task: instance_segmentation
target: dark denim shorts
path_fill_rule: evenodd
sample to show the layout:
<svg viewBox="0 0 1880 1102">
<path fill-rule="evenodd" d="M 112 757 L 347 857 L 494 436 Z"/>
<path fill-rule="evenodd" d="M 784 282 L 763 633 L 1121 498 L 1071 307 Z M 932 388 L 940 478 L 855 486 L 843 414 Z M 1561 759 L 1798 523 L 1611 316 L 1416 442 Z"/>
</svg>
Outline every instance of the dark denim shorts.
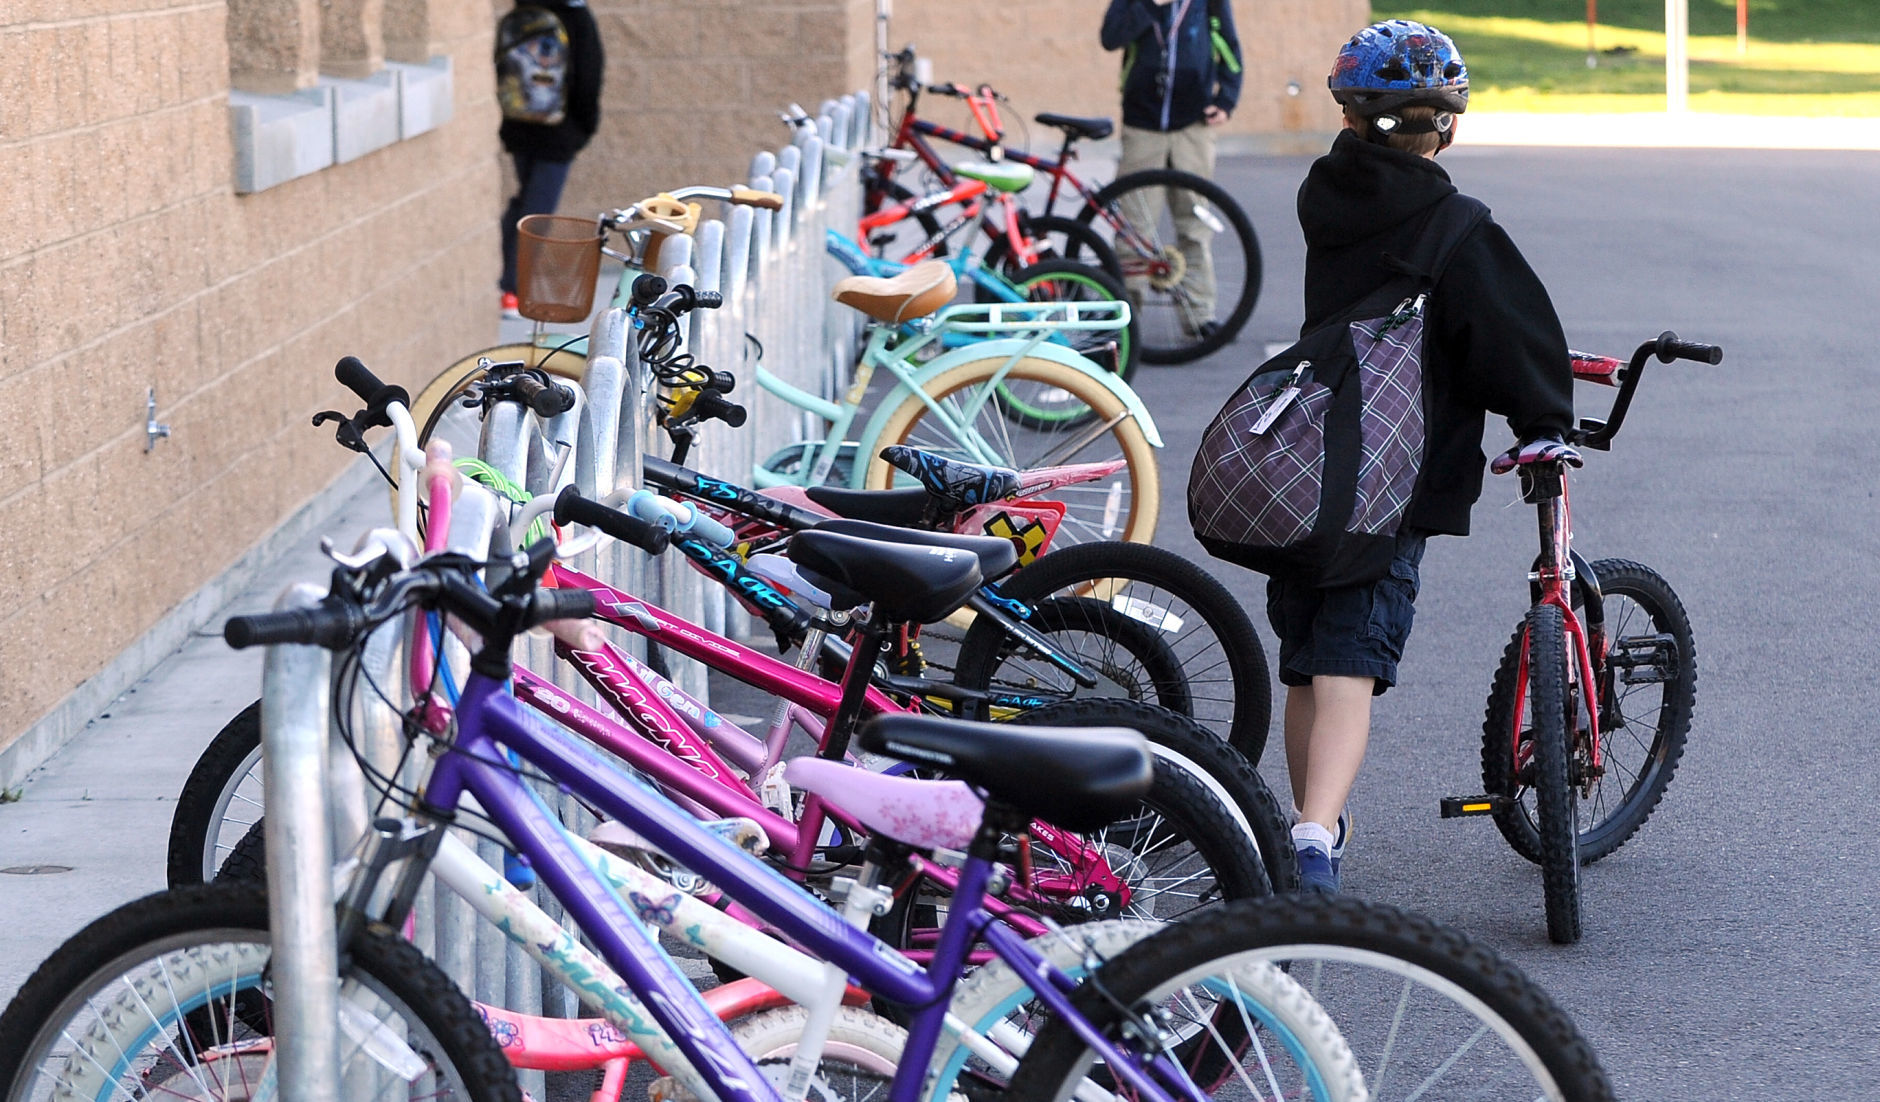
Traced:
<svg viewBox="0 0 1880 1102">
<path fill-rule="evenodd" d="M 1267 616 L 1279 640 L 1279 679 L 1286 686 L 1306 686 L 1318 675 L 1373 677 L 1375 694 L 1380 695 L 1396 683 L 1397 667 L 1412 626 L 1419 583 L 1418 570 L 1427 539 L 1426 532 L 1402 534 L 1387 576 L 1369 584 L 1325 589 L 1282 577 L 1268 579 Z"/>
</svg>

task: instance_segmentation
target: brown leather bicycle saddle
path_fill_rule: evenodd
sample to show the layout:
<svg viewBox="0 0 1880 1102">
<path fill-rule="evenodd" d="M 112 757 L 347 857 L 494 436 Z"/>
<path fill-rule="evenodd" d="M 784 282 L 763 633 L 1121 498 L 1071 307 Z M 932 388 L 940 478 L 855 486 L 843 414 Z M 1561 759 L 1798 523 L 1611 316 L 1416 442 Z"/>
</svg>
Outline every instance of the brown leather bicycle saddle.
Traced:
<svg viewBox="0 0 1880 1102">
<path fill-rule="evenodd" d="M 957 290 L 956 276 L 945 261 L 931 260 L 919 263 L 892 277 L 850 276 L 839 281 L 832 290 L 833 301 L 854 308 L 879 321 L 896 324 L 932 314 L 951 301 Z"/>
<path fill-rule="evenodd" d="M 1038 123 L 1060 129 L 1070 136 L 1098 140 L 1108 137 L 1113 132 L 1113 121 L 1108 117 L 1079 117 L 1050 113 L 1041 113 L 1034 117 Z"/>
</svg>

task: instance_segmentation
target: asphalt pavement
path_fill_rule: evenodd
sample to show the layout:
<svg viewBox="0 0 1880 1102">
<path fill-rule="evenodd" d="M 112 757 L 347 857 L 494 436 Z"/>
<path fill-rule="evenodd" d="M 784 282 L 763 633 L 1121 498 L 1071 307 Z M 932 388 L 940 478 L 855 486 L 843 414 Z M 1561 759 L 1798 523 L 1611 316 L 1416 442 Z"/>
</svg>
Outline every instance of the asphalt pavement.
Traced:
<svg viewBox="0 0 1880 1102">
<path fill-rule="evenodd" d="M 1549 288 L 1573 347 L 1623 356 L 1664 329 L 1726 348 L 1722 365 L 1652 365 L 1611 454 L 1594 453 L 1572 482 L 1577 547 L 1589 558 L 1626 557 L 1654 566 L 1679 592 L 1694 624 L 1699 666 L 1695 720 L 1684 760 L 1658 812 L 1626 846 L 1584 871 L 1585 939 L 1564 949 L 1546 941 L 1538 869 L 1512 853 L 1488 819 L 1439 820 L 1439 797 L 1479 793 L 1481 728 L 1490 676 L 1527 602 L 1525 574 L 1537 550 L 1536 521 L 1510 480 L 1490 478 L 1468 538 L 1432 540 L 1399 687 L 1377 701 L 1370 754 L 1353 798 L 1356 831 L 1342 871 L 1349 893 L 1412 908 L 1463 929 L 1513 958 L 1572 1011 L 1627 1099 L 1880 1098 L 1880 931 L 1874 717 L 1880 714 L 1880 638 L 1871 609 L 1880 542 L 1869 441 L 1880 418 L 1880 380 L 1873 354 L 1880 253 L 1880 153 L 1467 148 L 1442 155 L 1457 185 L 1487 202 Z M 1311 158 L 1223 161 L 1218 177 L 1249 209 L 1267 260 L 1263 294 L 1241 341 L 1194 367 L 1141 369 L 1136 382 L 1167 440 L 1162 544 L 1203 557 L 1185 530 L 1181 488 L 1202 428 L 1223 400 L 1275 345 L 1298 336 L 1303 255 L 1292 200 Z M 1263 581 L 1223 563 L 1217 572 L 1263 623 Z M 1612 391 L 1581 385 L 1579 414 L 1601 416 Z M 1276 792 L 1286 792 L 1277 736 L 1263 770 Z M 1491 418 L 1487 450 L 1505 448 L 1509 430 Z"/>
<path fill-rule="evenodd" d="M 1653 565 L 1675 585 L 1696 625 L 1699 703 L 1688 750 L 1663 805 L 1627 846 L 1585 871 L 1586 938 L 1566 949 L 1546 942 L 1538 871 L 1509 850 L 1488 820 L 1439 820 L 1438 798 L 1478 792 L 1482 710 L 1493 668 L 1526 603 L 1525 573 L 1535 551 L 1534 518 L 1507 481 L 1491 479 L 1469 539 L 1432 542 L 1400 687 L 1378 701 L 1371 754 L 1354 797 L 1356 832 L 1343 874 L 1351 894 L 1410 907 L 1461 928 L 1514 958 L 1572 1011 L 1628 1099 L 1742 1099 L 1798 1093 L 1827 1098 L 1880 1098 L 1880 1012 L 1875 1009 L 1880 848 L 1872 828 L 1880 785 L 1869 765 L 1880 643 L 1868 610 L 1880 545 L 1868 444 L 1880 419 L 1880 383 L 1871 364 L 1880 249 L 1880 153 L 1460 148 L 1442 158 L 1461 186 L 1489 203 L 1548 285 L 1575 347 L 1621 355 L 1665 328 L 1727 348 L 1723 365 L 1654 365 L 1612 454 L 1595 454 L 1574 481 L 1578 547 L 1591 558 L 1622 556 Z M 0 1000 L 68 934 L 114 905 L 159 887 L 172 800 L 201 747 L 257 690 L 259 662 L 202 635 L 143 680 L 0 810 Z M 1141 369 L 1137 384 L 1166 436 L 1162 543 L 1207 561 L 1182 524 L 1185 475 L 1205 420 L 1267 352 L 1297 335 L 1303 251 L 1291 205 L 1310 158 L 1223 158 L 1218 176 L 1247 206 L 1264 247 L 1265 291 L 1242 339 L 1197 366 Z M 286 559 L 229 611 L 263 607 L 287 580 L 323 572 L 311 546 Z M 1262 581 L 1219 563 L 1220 575 L 1263 622 Z M 383 500 L 368 492 L 333 521 L 331 531 L 358 532 Z M 1582 413 L 1598 415 L 1611 392 L 1582 387 Z M 1277 749 L 1262 768 L 1282 794 L 1285 776 Z"/>
</svg>

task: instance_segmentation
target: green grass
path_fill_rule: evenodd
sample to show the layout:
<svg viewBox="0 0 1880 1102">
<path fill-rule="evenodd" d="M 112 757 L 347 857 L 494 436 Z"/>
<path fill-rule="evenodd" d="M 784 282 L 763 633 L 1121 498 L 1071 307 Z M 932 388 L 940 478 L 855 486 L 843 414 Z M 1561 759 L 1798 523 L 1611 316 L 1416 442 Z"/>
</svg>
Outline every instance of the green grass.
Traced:
<svg viewBox="0 0 1880 1102">
<path fill-rule="evenodd" d="M 1584 0 L 1439 0 L 1441 7 L 1376 7 L 1374 18 L 1415 18 L 1442 28 L 1456 39 L 1471 70 L 1472 108 L 1491 111 L 1646 111 L 1662 109 L 1664 86 L 1663 4 L 1658 0 L 1600 0 L 1594 40 L 1598 65 L 1589 68 Z M 1880 116 L 1880 0 L 1751 0 L 1749 50 L 1739 55 L 1734 30 L 1735 0 L 1691 0 L 1691 107 L 1699 111 L 1773 115 Z"/>
</svg>

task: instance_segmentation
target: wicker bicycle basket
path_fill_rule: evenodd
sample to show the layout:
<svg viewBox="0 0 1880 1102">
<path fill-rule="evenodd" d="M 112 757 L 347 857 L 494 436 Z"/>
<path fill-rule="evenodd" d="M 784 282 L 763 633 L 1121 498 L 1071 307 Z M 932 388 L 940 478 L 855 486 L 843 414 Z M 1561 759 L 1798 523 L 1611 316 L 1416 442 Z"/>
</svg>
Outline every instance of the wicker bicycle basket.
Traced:
<svg viewBox="0 0 1880 1102">
<path fill-rule="evenodd" d="M 547 323 L 583 322 L 591 312 L 596 291 L 603 239 L 602 229 L 594 219 L 552 215 L 531 215 L 518 222 L 517 281 L 518 310 L 524 318 Z"/>
</svg>

